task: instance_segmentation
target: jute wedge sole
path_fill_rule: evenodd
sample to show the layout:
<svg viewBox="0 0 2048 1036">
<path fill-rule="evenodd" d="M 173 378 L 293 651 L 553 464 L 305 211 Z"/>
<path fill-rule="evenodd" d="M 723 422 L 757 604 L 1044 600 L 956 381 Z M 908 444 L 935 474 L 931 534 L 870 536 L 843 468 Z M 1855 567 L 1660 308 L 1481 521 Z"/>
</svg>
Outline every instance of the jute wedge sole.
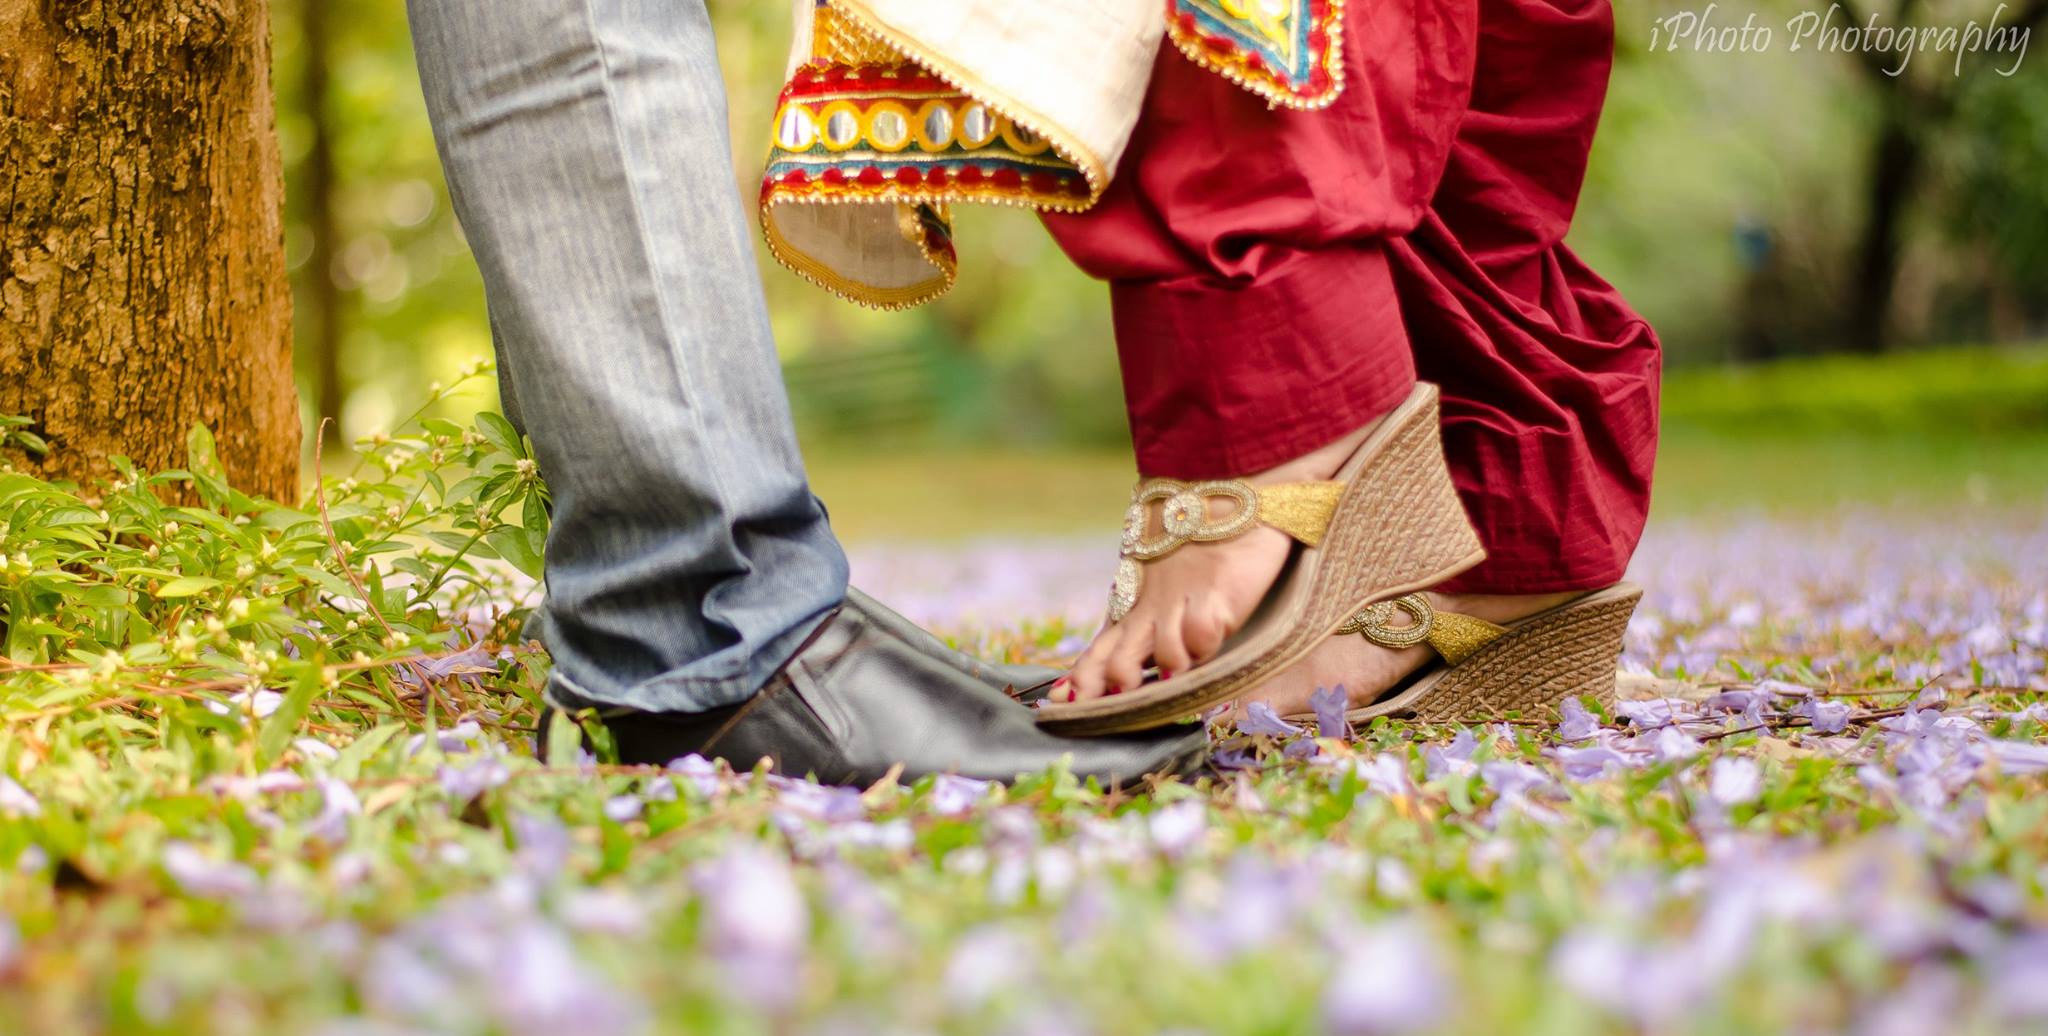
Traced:
<svg viewBox="0 0 2048 1036">
<path fill-rule="evenodd" d="M 1349 710 L 1346 719 L 1357 724 L 1387 715 L 1410 715 L 1426 723 L 1490 719 L 1513 713 L 1544 714 L 1572 696 L 1590 696 L 1603 705 L 1613 704 L 1619 660 L 1628 623 L 1642 595 L 1641 587 L 1624 582 L 1507 625 L 1505 633 L 1456 664 L 1441 661 L 1420 671 L 1394 693 L 1370 705 Z M 1313 722 L 1314 716 L 1294 716 L 1289 719 Z"/>
<path fill-rule="evenodd" d="M 1039 708 L 1039 723 L 1066 735 L 1110 734 L 1159 726 L 1190 716 L 1257 685 L 1297 661 L 1364 606 L 1436 584 L 1481 562 L 1485 554 L 1456 494 L 1441 448 L 1437 388 L 1424 382 L 1374 431 L 1334 477 L 1343 487 L 1317 546 L 1298 546 L 1266 600 L 1218 656 L 1182 674 L 1121 694 L 1078 703 L 1043 703 Z"/>
</svg>

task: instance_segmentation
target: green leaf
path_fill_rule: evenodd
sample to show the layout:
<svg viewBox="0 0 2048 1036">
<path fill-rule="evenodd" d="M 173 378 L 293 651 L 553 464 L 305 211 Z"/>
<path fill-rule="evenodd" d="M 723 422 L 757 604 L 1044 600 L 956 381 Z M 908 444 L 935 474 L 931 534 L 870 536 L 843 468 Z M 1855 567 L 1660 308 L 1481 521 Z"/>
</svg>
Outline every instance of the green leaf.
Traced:
<svg viewBox="0 0 2048 1036">
<path fill-rule="evenodd" d="M 477 415 L 477 427 L 480 433 L 493 445 L 504 452 L 518 458 L 524 458 L 526 454 L 519 434 L 510 421 L 498 414 L 484 410 Z"/>
<path fill-rule="evenodd" d="M 550 766 L 567 768 L 576 765 L 582 745 L 582 731 L 574 717 L 565 710 L 555 710 L 549 716 L 546 745 L 546 760 Z"/>
<path fill-rule="evenodd" d="M 218 506 L 229 499 L 230 492 L 224 469 L 218 458 L 214 436 L 204 424 L 195 422 L 186 439 L 188 466 L 202 499 L 212 506 Z"/>
<path fill-rule="evenodd" d="M 76 596 L 77 603 L 96 608 L 120 608 L 132 603 L 132 595 L 126 590 L 116 586 L 100 584 L 85 587 Z"/>
<path fill-rule="evenodd" d="M 543 543 L 552 522 L 541 493 L 533 491 L 526 496 L 523 508 L 523 525 L 526 530 Z"/>
<path fill-rule="evenodd" d="M 258 765 L 266 768 L 281 754 L 304 719 L 312 702 L 323 688 L 318 668 L 314 667 L 299 676 L 272 714 L 264 720 L 258 736 L 257 747 Z"/>
<path fill-rule="evenodd" d="M 154 595 L 159 598 L 179 598 L 192 596 L 210 589 L 223 585 L 221 581 L 213 578 L 196 576 L 185 576 L 174 579 L 163 585 Z"/>
<path fill-rule="evenodd" d="M 404 730 L 404 723 L 387 722 L 379 725 L 356 739 L 341 749 L 338 758 L 331 769 L 336 776 L 344 780 L 353 780 L 360 776 L 363 765 L 392 738 Z"/>
<path fill-rule="evenodd" d="M 487 535 L 487 541 L 502 557 L 528 576 L 541 578 L 543 566 L 543 540 L 521 527 L 506 525 L 492 529 Z"/>
</svg>

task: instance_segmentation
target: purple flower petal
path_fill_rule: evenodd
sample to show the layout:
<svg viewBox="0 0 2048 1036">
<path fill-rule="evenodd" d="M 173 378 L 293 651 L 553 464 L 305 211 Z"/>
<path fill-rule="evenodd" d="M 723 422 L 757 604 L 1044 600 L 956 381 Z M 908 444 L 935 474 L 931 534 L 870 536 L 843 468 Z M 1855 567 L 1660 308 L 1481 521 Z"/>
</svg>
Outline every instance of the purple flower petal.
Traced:
<svg viewBox="0 0 2048 1036">
<path fill-rule="evenodd" d="M 1258 758 L 1241 745 L 1231 745 L 1216 749 L 1211 756 L 1211 765 L 1217 769 L 1227 771 L 1258 770 L 1264 768 Z"/>
<path fill-rule="evenodd" d="M 1424 758 L 1428 777 L 1433 780 L 1452 772 L 1470 773 L 1474 768 L 1471 760 L 1478 747 L 1477 739 L 1470 728 L 1461 727 L 1448 746 L 1429 746 L 1424 749 Z"/>
<path fill-rule="evenodd" d="M 1490 788 L 1502 796 L 1521 795 L 1529 791 L 1543 788 L 1551 785 L 1551 778 L 1539 768 L 1524 762 L 1508 760 L 1497 760 L 1481 764 L 1479 769 L 1482 781 Z"/>
<path fill-rule="evenodd" d="M 1699 741 L 1676 726 L 1666 726 L 1658 729 L 1652 748 L 1653 757 L 1661 762 L 1676 762 L 1696 757 L 1702 749 Z"/>
<path fill-rule="evenodd" d="M 1236 724 L 1241 733 L 1254 736 L 1287 737 L 1302 733 L 1302 728 L 1280 718 L 1266 702 L 1253 702 L 1246 707 Z"/>
<path fill-rule="evenodd" d="M 522 872 L 535 879 L 548 879 L 559 875 L 567 864 L 572 848 L 571 837 L 566 828 L 553 816 L 538 814 L 518 814 L 512 817 L 511 823 L 517 846 L 515 857 Z"/>
<path fill-rule="evenodd" d="M 1617 702 L 1615 707 L 1616 713 L 1638 728 L 1647 729 L 1670 725 L 1683 720 L 1694 718 L 1695 714 L 1692 704 L 1681 699 L 1660 698 L 1643 700 L 1626 700 Z"/>
<path fill-rule="evenodd" d="M 351 817 L 361 814 L 361 804 L 352 787 L 339 780 L 328 778 L 317 782 L 323 800 L 321 810 L 307 828 L 308 837 L 331 844 L 338 844 L 346 839 Z"/>
<path fill-rule="evenodd" d="M 1441 1028 L 1451 989 L 1436 948 L 1424 930 L 1411 924 L 1393 924 L 1347 939 L 1320 1000 L 1321 1020 L 1326 1031 L 1339 1034 L 1393 1034 Z"/>
<path fill-rule="evenodd" d="M 1367 786 L 1372 792 L 1389 797 L 1401 797 L 1413 791 L 1409 768 L 1409 759 L 1404 751 L 1396 750 L 1376 754 L 1370 758 L 1352 760 L 1351 769 Z"/>
<path fill-rule="evenodd" d="M 253 870 L 237 862 L 214 860 L 187 843 L 173 842 L 165 846 L 161 859 L 162 867 L 188 895 L 215 900 L 239 900 L 252 896 L 259 888 L 259 879 Z"/>
<path fill-rule="evenodd" d="M 434 745 L 442 754 L 454 754 L 468 751 L 482 738 L 482 729 L 475 720 L 464 720 L 448 728 L 435 730 Z M 403 751 L 403 756 L 410 757 L 427 746 L 428 738 L 427 734 L 417 734 L 409 738 Z"/>
<path fill-rule="evenodd" d="M 497 755 L 482 755 L 466 766 L 443 765 L 437 769 L 437 780 L 444 791 L 457 802 L 466 803 L 487 791 L 501 785 L 510 779 L 510 770 Z"/>
<path fill-rule="evenodd" d="M 1567 778 L 1576 781 L 1592 780 L 1602 776 L 1610 770 L 1628 769 L 1630 759 L 1614 749 L 1598 745 L 1581 747 L 1560 746 L 1550 750 L 1549 754 L 1559 762 L 1560 768 Z"/>
<path fill-rule="evenodd" d="M 685 779 L 700 797 L 711 798 L 720 788 L 716 765 L 702 756 L 693 753 L 673 760 L 666 767 L 670 772 Z"/>
<path fill-rule="evenodd" d="M 1168 856 L 1179 856 L 1196 847 L 1207 833 L 1206 804 L 1199 799 L 1182 799 L 1156 810 L 1147 819 L 1148 830 L 1154 844 Z"/>
<path fill-rule="evenodd" d="M 1591 739 L 1598 734 L 1601 726 L 1597 717 L 1586 709 L 1577 696 L 1567 698 L 1560 707 L 1561 719 L 1555 731 L 1559 739 L 1568 742 L 1576 742 Z"/>
<path fill-rule="evenodd" d="M 0 811 L 14 816 L 35 817 L 40 815 L 41 809 L 39 801 L 11 777 L 0 774 Z"/>
<path fill-rule="evenodd" d="M 1349 705 L 1349 696 L 1343 684 L 1328 688 L 1319 688 L 1311 694 L 1310 703 L 1317 720 L 1318 736 L 1324 738 L 1343 739 L 1349 736 L 1350 730 L 1346 715 Z"/>
<path fill-rule="evenodd" d="M 1792 715 L 1803 717 L 1809 721 L 1811 730 L 1817 734 L 1836 734 L 1845 730 L 1852 708 L 1844 703 L 1815 698 L 1811 698 L 1803 701 L 1790 710 Z"/>
<path fill-rule="evenodd" d="M 806 780 L 797 780 L 772 773 L 767 780 L 776 789 L 778 805 L 797 816 L 827 822 L 843 822 L 865 818 L 867 811 L 859 792 L 852 788 L 820 785 Z"/>
<path fill-rule="evenodd" d="M 935 778 L 927 797 L 927 805 L 935 813 L 942 816 L 959 816 L 970 812 L 976 804 L 983 800 L 994 786 L 992 782 L 961 777 L 949 774 L 941 774 Z"/>
<path fill-rule="evenodd" d="M 2003 740 L 1988 740 L 1980 746 L 2004 774 L 2033 774 L 2048 770 L 2048 745 L 2034 742 Z"/>
<path fill-rule="evenodd" d="M 1754 760 L 1744 757 L 1724 756 L 1711 763 L 1709 770 L 1709 796 L 1722 807 L 1729 807 L 1753 801 L 1759 797 L 1761 788 L 1761 769 Z"/>
<path fill-rule="evenodd" d="M 703 940 L 719 959 L 729 985 L 742 1001 L 773 1012 L 792 1006 L 804 983 L 801 966 L 810 934 L 809 911 L 786 858 L 754 846 L 740 846 L 697 870 L 695 883 L 704 903 Z"/>
</svg>

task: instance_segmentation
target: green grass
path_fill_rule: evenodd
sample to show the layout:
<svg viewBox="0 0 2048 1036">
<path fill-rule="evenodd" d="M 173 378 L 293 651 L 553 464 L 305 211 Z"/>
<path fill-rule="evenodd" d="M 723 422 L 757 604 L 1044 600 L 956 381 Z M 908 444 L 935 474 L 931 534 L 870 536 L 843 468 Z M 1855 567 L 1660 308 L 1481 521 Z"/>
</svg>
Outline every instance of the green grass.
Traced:
<svg viewBox="0 0 2048 1036">
<path fill-rule="evenodd" d="M 1115 795 L 1051 768 L 1005 789 L 938 779 L 838 790 L 719 767 L 621 767 L 596 728 L 539 717 L 546 653 L 509 642 L 532 593 L 546 494 L 509 424 L 485 414 L 467 427 L 432 420 L 359 444 L 364 463 L 296 507 L 248 499 L 226 486 L 206 435 L 193 436 L 190 468 L 83 491 L 0 470 L 0 1033 L 42 1036 L 557 1036 L 1120 1033 L 1267 1036 L 1297 1032 L 1719 1035 L 1848 1031 L 1878 1018 L 1906 1032 L 1999 1033 L 2041 1024 L 2039 940 L 2048 939 L 2048 752 L 2038 705 L 2048 624 L 2039 520 L 1976 531 L 1991 561 L 1902 527 L 1859 525 L 1824 542 L 1767 523 L 1670 549 L 1630 657 L 1773 696 L 1771 713 L 1702 707 L 1683 733 L 1628 726 L 1612 713 L 1569 734 L 1541 715 L 1464 729 L 1388 721 L 1322 738 L 1230 740 L 1234 768 Z M 1949 440 L 1795 438 L 1770 457 L 1722 428 L 1673 434 L 1665 481 L 1697 482 L 1701 507 L 1806 506 L 1943 491 L 1979 468 L 1988 508 L 2039 488 L 2022 463 L 1973 462 Z M 1106 528 L 1127 475 L 1112 454 L 1090 460 L 871 458 L 820 476 L 842 519 L 874 529 Z M 1072 631 L 1019 615 L 996 629 L 965 630 L 994 657 L 1046 660 Z M 1846 710 L 1841 735 L 1817 733 L 1794 708 L 1796 684 Z M 1935 672 L 1950 675 L 1947 696 L 1913 694 Z M 156 492 L 175 483 L 200 502 L 169 505 Z"/>
</svg>

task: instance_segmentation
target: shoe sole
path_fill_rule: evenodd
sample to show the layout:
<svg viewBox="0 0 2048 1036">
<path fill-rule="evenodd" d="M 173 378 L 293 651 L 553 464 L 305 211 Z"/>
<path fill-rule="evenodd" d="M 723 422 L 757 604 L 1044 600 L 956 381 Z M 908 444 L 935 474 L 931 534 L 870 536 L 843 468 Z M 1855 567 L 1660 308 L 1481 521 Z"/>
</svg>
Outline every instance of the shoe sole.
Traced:
<svg viewBox="0 0 2048 1036">
<path fill-rule="evenodd" d="M 1347 721 L 1360 724 L 1384 716 L 1403 716 L 1430 723 L 1476 721 L 1551 713 L 1570 697 L 1591 697 L 1605 709 L 1614 705 L 1618 670 L 1628 624 L 1643 594 L 1639 586 L 1621 583 L 1508 625 L 1508 632 L 1455 667 L 1440 662 L 1392 698 L 1346 712 Z M 1313 721 L 1313 716 L 1289 718 Z"/>
<path fill-rule="evenodd" d="M 1121 733 L 1161 726 L 1236 697 L 1300 660 L 1354 614 L 1367 605 L 1433 586 L 1480 563 L 1486 555 L 1462 507 L 1443 455 L 1437 387 L 1421 382 L 1360 447 L 1336 477 L 1346 484 L 1321 545 L 1300 549 L 1261 609 L 1219 656 L 1175 677 L 1121 694 L 1079 703 L 1047 703 L 1039 706 L 1038 722 L 1048 730 L 1070 736 Z"/>
</svg>

